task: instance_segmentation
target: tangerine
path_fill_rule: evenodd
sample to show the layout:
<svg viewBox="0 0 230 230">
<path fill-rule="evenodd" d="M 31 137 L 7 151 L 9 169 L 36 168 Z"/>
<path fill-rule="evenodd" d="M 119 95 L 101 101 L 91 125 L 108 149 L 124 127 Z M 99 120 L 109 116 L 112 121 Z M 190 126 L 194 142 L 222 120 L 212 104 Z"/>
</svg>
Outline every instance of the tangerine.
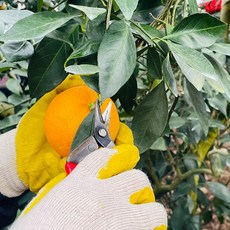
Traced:
<svg viewBox="0 0 230 230">
<path fill-rule="evenodd" d="M 91 111 L 92 104 L 96 102 L 98 95 L 94 90 L 85 85 L 70 88 L 62 92 L 55 97 L 54 98 L 49 105 L 45 115 L 44 124 L 44 128 L 46 137 L 49 143 L 57 153 L 59 153 L 61 157 L 67 156 L 69 154 L 72 142 L 77 131 L 80 125 L 85 118 Z M 107 98 L 101 105 L 101 111 L 103 112 L 106 108 L 109 102 L 112 101 L 111 115 L 109 128 L 109 132 L 112 140 L 114 141 L 117 135 L 120 125 L 118 112 L 115 105 L 111 99 Z"/>
</svg>

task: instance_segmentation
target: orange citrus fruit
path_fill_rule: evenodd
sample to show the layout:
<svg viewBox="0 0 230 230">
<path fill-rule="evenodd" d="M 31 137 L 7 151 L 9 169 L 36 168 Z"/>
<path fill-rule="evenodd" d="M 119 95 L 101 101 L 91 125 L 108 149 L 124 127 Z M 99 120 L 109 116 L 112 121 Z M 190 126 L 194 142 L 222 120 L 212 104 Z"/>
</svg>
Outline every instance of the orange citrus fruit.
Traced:
<svg viewBox="0 0 230 230">
<path fill-rule="evenodd" d="M 55 149 L 58 154 L 63 157 L 68 155 L 70 151 L 71 145 L 75 135 L 80 125 L 85 118 L 90 112 L 92 106 L 96 101 L 98 94 L 86 85 L 83 85 L 70 88 L 62 92 L 55 97 L 54 98 L 49 105 L 45 115 L 44 126 L 45 134 L 49 144 Z M 101 108 L 102 113 L 107 106 L 110 101 L 112 102 L 111 115 L 109 128 L 109 132 L 112 139 L 114 141 L 117 135 L 119 128 L 119 117 L 118 112 L 115 105 L 112 100 L 109 98 L 102 103 Z"/>
</svg>

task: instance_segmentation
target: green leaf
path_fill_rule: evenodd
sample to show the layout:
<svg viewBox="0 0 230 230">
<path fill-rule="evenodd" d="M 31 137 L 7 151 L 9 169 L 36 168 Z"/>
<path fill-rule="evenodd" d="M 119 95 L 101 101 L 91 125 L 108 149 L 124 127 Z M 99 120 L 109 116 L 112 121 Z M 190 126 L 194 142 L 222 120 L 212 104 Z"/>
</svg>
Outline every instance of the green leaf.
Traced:
<svg viewBox="0 0 230 230">
<path fill-rule="evenodd" d="M 115 1 L 112 1 L 113 8 L 114 12 L 120 11 L 119 10 L 119 8 Z"/>
<path fill-rule="evenodd" d="M 216 109 L 223 113 L 225 116 L 226 118 L 227 116 L 227 103 L 228 105 L 227 101 L 222 94 L 219 93 L 219 94 L 214 97 L 210 98 L 208 98 L 208 101 L 211 106 Z"/>
<path fill-rule="evenodd" d="M 175 230 L 184 230 L 185 228 L 184 223 L 187 221 L 188 215 L 185 205 L 185 201 L 183 205 L 181 204 L 177 206 L 173 209 L 172 218 L 171 216 L 171 221 L 172 229 Z"/>
<path fill-rule="evenodd" d="M 35 52 L 30 61 L 28 69 L 28 80 L 30 91 L 32 97 L 40 98 L 43 94 L 51 90 L 61 82 L 67 75 L 64 69 L 64 63 L 66 59 L 70 54 L 71 50 L 69 46 L 65 43 L 52 39 L 48 38 L 44 38 L 39 44 L 35 50 Z"/>
<path fill-rule="evenodd" d="M 225 134 L 224 136 L 219 139 L 219 140 L 221 144 L 225 143 L 230 142 L 230 134 Z M 230 166 L 230 165 L 229 164 L 229 166 Z"/>
<path fill-rule="evenodd" d="M 10 115 L 12 116 L 9 116 L 1 120 L 0 127 L 0 131 L 3 131 L 1 130 L 12 128 L 16 126 L 21 118 L 19 116 L 15 115 Z"/>
<path fill-rule="evenodd" d="M 181 117 L 173 115 L 170 117 L 169 123 L 170 129 L 176 129 L 182 126 L 186 123 L 186 120 Z"/>
<path fill-rule="evenodd" d="M 197 13 L 198 12 L 198 8 L 197 1 L 195 0 L 188 0 L 189 6 L 192 13 Z"/>
<path fill-rule="evenodd" d="M 22 104 L 23 99 L 24 101 L 23 95 L 24 94 L 20 95 L 14 93 L 12 94 L 8 97 L 8 103 L 13 104 L 15 106 L 20 105 L 21 102 Z"/>
<path fill-rule="evenodd" d="M 18 21 L 33 14 L 33 12 L 28 10 L 1 10 L 0 13 L 1 22 L 3 22 L 9 26 L 9 27 L 16 23 Z"/>
<path fill-rule="evenodd" d="M 196 154 L 187 154 L 183 156 L 183 160 L 185 165 L 187 169 L 187 170 L 191 170 L 197 168 L 198 166 L 197 156 L 194 155 Z"/>
<path fill-rule="evenodd" d="M 0 48 L 3 54 L 7 61 L 12 62 L 14 62 L 28 59 L 29 57 L 33 55 L 34 51 L 33 45 L 30 42 L 26 41 L 25 42 L 21 42 L 7 43 L 3 44 Z"/>
<path fill-rule="evenodd" d="M 167 39 L 175 42 L 187 47 L 195 49 L 198 49 L 211 46 L 212 45 L 216 42 L 216 40 L 222 36 L 226 30 L 226 24 L 222 22 L 215 17 L 205 13 L 197 13 L 185 18 L 176 25 L 169 35 L 165 36 L 164 39 Z"/>
<path fill-rule="evenodd" d="M 5 24 L 2 22 L 0 22 L 0 37 L 4 32 L 5 28 Z"/>
<path fill-rule="evenodd" d="M 136 34 L 142 37 L 149 45 L 153 46 L 154 44 L 150 37 L 150 36 L 139 24 L 132 21 L 131 25 L 130 23 L 130 27 L 131 29 L 133 34 Z"/>
<path fill-rule="evenodd" d="M 162 79 L 161 61 L 159 53 L 157 52 L 155 48 L 149 48 L 147 54 L 147 70 L 149 75 L 154 79 Z"/>
<path fill-rule="evenodd" d="M 57 12 L 39 12 L 22 19 L 14 24 L 9 30 L 0 37 L 0 40 L 9 42 L 12 41 L 21 41 L 40 38 L 46 35 L 52 31 L 56 29 L 71 19 L 75 17 L 75 15 L 70 15 L 65 13 Z"/>
<path fill-rule="evenodd" d="M 180 56 L 174 53 L 173 55 L 177 62 L 182 72 L 187 79 L 188 80 L 192 83 L 195 88 L 199 91 L 201 90 L 204 84 L 205 80 L 205 76 L 199 72 L 195 69 L 190 67 Z"/>
<path fill-rule="evenodd" d="M 134 70 L 136 65 L 136 51 L 135 42 L 127 24 L 123 21 L 114 21 L 104 35 L 103 39 L 99 48 L 98 55 L 99 77 L 99 85 L 102 98 L 106 98 L 112 96 L 127 82 Z"/>
<path fill-rule="evenodd" d="M 93 54 L 97 52 L 99 47 L 99 43 L 98 42 L 94 42 L 87 40 L 85 42 L 85 40 L 79 44 L 71 54 L 66 61 L 66 64 L 69 60 L 74 59 L 85 57 L 89 55 Z"/>
<path fill-rule="evenodd" d="M 182 71 L 188 79 L 192 83 L 199 88 L 201 87 L 203 81 L 201 75 L 206 76 L 204 77 L 212 79 L 216 81 L 217 81 L 218 78 L 215 72 L 215 70 L 209 60 L 200 52 L 190 48 L 173 43 L 168 41 L 167 43 L 180 67 L 181 67 Z M 195 73 L 199 74 L 198 78 L 195 74 L 194 77 L 192 73 Z M 200 81 L 197 84 L 196 81 Z"/>
<path fill-rule="evenodd" d="M 86 84 L 95 91 L 99 93 L 99 75 L 97 74 L 93 74 L 95 75 L 86 76 L 82 75 L 81 77 Z"/>
<path fill-rule="evenodd" d="M 193 185 L 187 182 L 182 182 L 181 181 L 180 186 L 177 186 L 173 194 L 172 199 L 174 201 L 175 201 L 188 194 L 191 190 L 193 186 Z"/>
<path fill-rule="evenodd" d="M 133 132 L 135 143 L 138 147 L 141 153 L 149 149 L 152 144 L 161 136 L 164 130 L 167 123 L 168 115 L 168 104 L 165 90 L 163 81 L 146 96 L 136 109 L 131 128 Z"/>
<path fill-rule="evenodd" d="M 162 67 L 163 75 L 165 79 L 165 81 L 167 85 L 170 90 L 174 95 L 176 97 L 178 96 L 177 83 L 173 72 L 172 69 L 169 57 L 169 55 L 167 55 L 167 56 L 163 62 Z"/>
<path fill-rule="evenodd" d="M 186 221 L 186 229 L 198 230 L 202 229 L 202 226 L 201 215 L 189 215 L 188 219 Z"/>
<path fill-rule="evenodd" d="M 162 11 L 164 7 L 161 1 L 157 0 L 153 1 L 149 0 L 148 1 L 140 0 L 139 1 L 137 8 L 134 12 L 132 18 L 135 21 L 144 24 L 151 24 L 149 23 L 153 22 L 153 17 L 157 17 Z"/>
<path fill-rule="evenodd" d="M 189 140 L 188 141 L 188 137 L 183 133 L 179 132 L 172 132 L 174 133 L 169 133 L 177 139 L 181 141 L 180 142 L 182 141 L 183 142 L 179 144 L 180 150 L 181 151 L 183 152 L 187 149 Z"/>
<path fill-rule="evenodd" d="M 81 11 L 85 13 L 87 17 L 91 20 L 93 20 L 100 15 L 106 13 L 106 9 L 103 8 L 89 7 L 79 5 L 75 5 L 71 4 L 68 6 L 70 6 Z"/>
<path fill-rule="evenodd" d="M 75 74 L 86 75 L 91 75 L 99 72 L 99 71 L 98 67 L 94 65 L 83 64 L 81 65 L 71 65 L 65 68 L 65 71 L 69 73 Z"/>
<path fill-rule="evenodd" d="M 209 157 L 211 164 L 211 168 L 213 173 L 215 177 L 219 177 L 223 174 L 226 169 L 227 164 L 226 166 L 227 157 L 230 156 L 230 155 L 226 155 L 218 152 L 219 151 L 215 152 L 211 151 L 213 152 L 210 154 L 209 153 Z M 226 154 L 228 154 L 227 152 Z"/>
<path fill-rule="evenodd" d="M 9 116 L 15 113 L 14 106 L 11 104 L 10 104 L 3 102 L 0 101 L 0 119 L 4 118 L 5 117 Z"/>
<path fill-rule="evenodd" d="M 187 200 L 186 205 L 188 208 L 190 214 L 192 214 L 193 211 L 195 207 L 195 203 L 191 196 L 189 195 L 187 195 Z M 198 228 L 197 230 L 199 230 Z"/>
<path fill-rule="evenodd" d="M 0 92 L 0 102 L 7 102 L 7 98 L 5 94 L 1 91 Z"/>
<path fill-rule="evenodd" d="M 205 135 L 209 134 L 208 133 L 208 131 L 209 125 L 208 125 L 210 117 L 206 111 L 206 107 L 202 93 L 197 90 L 196 89 L 189 81 L 186 81 L 186 84 L 187 88 L 191 101 L 193 107 L 195 111 L 201 125 Z"/>
<path fill-rule="evenodd" d="M 119 7 L 126 19 L 126 20 L 130 20 L 137 6 L 138 2 L 138 0 L 115 0 L 115 1 Z"/>
<path fill-rule="evenodd" d="M 68 36 L 68 33 L 63 32 L 56 30 L 53 31 L 47 35 L 47 37 L 63 42 L 67 43 L 72 49 L 74 49 L 73 45 L 70 40 Z"/>
<path fill-rule="evenodd" d="M 230 203 L 230 189 L 224 185 L 220 183 L 216 182 L 210 182 L 208 183 L 207 184 L 207 185 L 210 191 L 218 198 L 226 202 Z"/>
<path fill-rule="evenodd" d="M 16 79 L 11 78 L 7 80 L 6 85 L 9 90 L 14 93 L 18 95 L 20 95 L 22 93 L 22 89 L 20 85 L 20 82 Z"/>
<path fill-rule="evenodd" d="M 105 15 L 101 15 L 92 21 L 87 21 L 86 28 L 85 27 L 86 36 L 89 40 L 93 42 L 97 42 L 100 43 L 103 37 L 106 30 L 105 23 Z"/>
<path fill-rule="evenodd" d="M 76 148 L 85 140 L 92 134 L 92 125 L 94 113 L 92 112 L 90 112 L 82 122 L 77 131 L 72 142 L 71 147 L 71 151 L 72 151 Z"/>
<path fill-rule="evenodd" d="M 7 62 L 4 62 L 0 63 L 0 72 L 2 72 L 14 67 L 15 67 L 15 64 Z"/>
<path fill-rule="evenodd" d="M 224 90 L 224 94 L 227 98 L 229 102 L 230 100 L 230 76 L 226 70 L 224 68 L 217 60 L 212 57 L 208 55 L 206 55 L 208 59 L 213 66 L 216 73 L 218 77 L 218 81 Z"/>
<path fill-rule="evenodd" d="M 150 149 L 154 150 L 165 151 L 167 150 L 167 147 L 165 141 L 163 137 L 158 138 L 151 146 Z"/>
<path fill-rule="evenodd" d="M 146 24 L 142 24 L 144 25 L 141 25 L 141 27 L 148 35 L 151 39 L 157 38 L 161 38 L 163 35 L 162 31 L 161 31 L 157 29 L 152 26 Z"/>
<path fill-rule="evenodd" d="M 216 43 L 209 47 L 210 51 L 211 50 L 225 55 L 230 56 L 230 44 L 224 43 Z"/>
<path fill-rule="evenodd" d="M 115 96 L 115 97 L 118 96 L 120 102 L 122 107 L 127 113 L 131 112 L 133 107 L 135 103 L 135 100 L 134 100 L 137 94 L 137 84 L 136 77 L 133 73 L 132 75 L 128 81 L 124 84 Z"/>
<path fill-rule="evenodd" d="M 43 0 L 38 0 L 37 3 L 37 10 L 38 12 L 41 11 L 41 10 L 43 6 Z"/>
</svg>

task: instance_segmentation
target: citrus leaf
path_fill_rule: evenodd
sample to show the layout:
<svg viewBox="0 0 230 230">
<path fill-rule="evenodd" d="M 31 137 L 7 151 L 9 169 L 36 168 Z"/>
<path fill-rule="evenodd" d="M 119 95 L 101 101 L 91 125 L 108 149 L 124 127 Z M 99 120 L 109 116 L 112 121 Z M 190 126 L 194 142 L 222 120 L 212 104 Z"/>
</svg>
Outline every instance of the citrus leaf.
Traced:
<svg viewBox="0 0 230 230">
<path fill-rule="evenodd" d="M 225 115 L 226 118 L 227 116 L 227 105 L 228 105 L 227 101 L 222 94 L 221 95 L 220 93 L 216 95 L 211 98 L 208 98 L 208 101 L 211 106 L 217 110 L 218 110 Z"/>
<path fill-rule="evenodd" d="M 153 42 L 150 37 L 152 36 L 146 32 L 142 27 L 142 26 L 132 21 L 132 24 L 131 22 L 130 27 L 132 31 L 132 33 L 137 34 L 143 38 L 149 45 L 153 46 L 154 43 Z"/>
<path fill-rule="evenodd" d="M 149 48 L 147 54 L 147 66 L 148 74 L 154 79 L 162 79 L 162 76 L 161 61 L 159 53 L 157 52 L 155 48 Z"/>
<path fill-rule="evenodd" d="M 69 73 L 75 74 L 86 75 L 91 75 L 99 72 L 98 67 L 94 65 L 83 64 L 81 65 L 71 65 L 65 68 L 65 71 Z"/>
<path fill-rule="evenodd" d="M 224 94 L 227 98 L 229 102 L 230 100 L 230 75 L 228 73 L 218 61 L 212 57 L 208 55 L 206 55 L 209 61 L 210 61 L 214 68 L 218 77 L 218 81 L 224 90 Z"/>
<path fill-rule="evenodd" d="M 117 96 L 118 97 L 122 107 L 127 113 L 131 112 L 133 107 L 135 103 L 135 99 L 137 92 L 137 81 L 135 75 L 133 74 L 130 78 L 121 88 L 115 96 L 115 97 Z"/>
<path fill-rule="evenodd" d="M 15 67 L 15 64 L 7 62 L 4 62 L 0 63 L 0 72 L 2 72 L 14 67 Z"/>
<path fill-rule="evenodd" d="M 21 84 L 20 86 L 20 81 L 16 79 L 12 78 L 8 79 L 6 83 L 6 87 L 12 92 L 18 95 L 19 95 L 23 92 L 22 89 Z"/>
<path fill-rule="evenodd" d="M 43 4 L 43 0 L 38 0 L 37 3 L 37 10 L 38 12 L 42 10 Z"/>
<path fill-rule="evenodd" d="M 64 63 L 67 57 L 70 55 L 71 51 L 70 47 L 66 43 L 56 40 L 48 38 L 44 38 L 39 44 L 35 50 L 34 54 L 31 58 L 28 69 L 28 82 L 30 90 L 30 95 L 33 97 L 39 98 L 45 93 L 51 90 L 63 80 L 67 75 L 64 69 Z"/>
<path fill-rule="evenodd" d="M 99 77 L 98 73 L 93 75 L 87 76 L 82 75 L 81 77 L 86 84 L 88 86 L 92 89 L 98 93 L 99 93 L 99 84 L 98 86 L 99 82 Z"/>
<path fill-rule="evenodd" d="M 192 13 L 197 13 L 198 11 L 198 9 L 197 0 L 188 0 L 189 6 Z"/>
<path fill-rule="evenodd" d="M 70 6 L 81 11 L 85 13 L 87 17 L 91 20 L 95 19 L 97 17 L 102 14 L 106 13 L 106 9 L 103 8 L 89 7 L 79 5 L 75 5 L 71 4 L 68 6 Z"/>
<path fill-rule="evenodd" d="M 182 126 L 186 123 L 186 120 L 178 116 L 171 115 L 173 116 L 170 117 L 169 124 L 170 129 L 175 129 L 176 127 L 176 129 Z"/>
<path fill-rule="evenodd" d="M 169 35 L 165 36 L 164 39 L 168 39 L 175 42 L 188 47 L 196 49 L 207 47 L 208 47 L 215 43 L 217 39 L 221 37 L 224 33 L 226 29 L 226 24 L 217 19 L 217 18 L 205 13 L 197 13 L 185 18 L 177 25 L 174 28 Z"/>
<path fill-rule="evenodd" d="M 163 137 L 158 138 L 151 146 L 150 148 L 151 150 L 155 150 L 166 151 L 167 150 L 167 146 Z"/>
<path fill-rule="evenodd" d="M 214 79 L 212 80 L 217 80 L 218 78 L 212 65 L 208 59 L 200 52 L 196 50 L 183 46 L 167 41 L 167 43 L 177 61 L 179 60 L 179 65 L 184 69 L 188 66 L 195 71 L 200 73 L 200 74 L 205 76 L 207 78 Z M 184 68 L 182 62 L 186 65 Z M 193 79 L 189 78 L 191 82 L 191 80 Z M 194 78 L 196 77 L 195 75 Z"/>
<path fill-rule="evenodd" d="M 0 102 L 7 102 L 7 98 L 5 94 L 1 91 L 0 92 Z"/>
<path fill-rule="evenodd" d="M 142 153 L 151 147 L 151 146 L 162 134 L 164 130 L 167 123 L 168 115 L 168 104 L 165 90 L 163 81 L 146 96 L 136 109 L 131 128 L 133 132 L 135 143 L 138 147 L 141 153 Z"/>
<path fill-rule="evenodd" d="M 89 40 L 85 41 L 85 40 L 79 44 L 74 50 L 71 54 L 66 61 L 66 64 L 69 60 L 74 59 L 85 57 L 89 55 L 93 54 L 97 52 L 99 47 L 99 42 L 94 42 Z"/>
<path fill-rule="evenodd" d="M 220 183 L 216 182 L 211 182 L 207 183 L 207 185 L 210 191 L 218 198 L 224 201 L 229 203 L 230 201 L 230 189 L 224 185 Z"/>
<path fill-rule="evenodd" d="M 3 54 L 7 61 L 12 62 L 14 62 L 28 59 L 34 53 L 34 49 L 32 44 L 30 42 L 26 41 L 24 42 L 13 42 L 3 44 L 0 48 Z"/>
<path fill-rule="evenodd" d="M 67 43 L 73 50 L 74 48 L 69 38 L 68 39 L 68 35 L 67 33 L 56 30 L 53 31 L 47 35 L 47 37 L 63 42 Z"/>
<path fill-rule="evenodd" d="M 138 2 L 138 0 L 115 0 L 116 4 L 117 4 L 127 20 L 130 20 L 137 6 Z"/>
<path fill-rule="evenodd" d="M 1 41 L 22 41 L 32 39 L 41 38 L 62 25 L 71 19 L 75 17 L 75 15 L 71 15 L 59 12 L 48 12 L 44 11 L 46 12 L 39 12 L 22 19 L 15 23 L 7 32 L 3 34 L 0 38 Z"/>
<path fill-rule="evenodd" d="M 136 49 L 134 39 L 131 33 L 127 24 L 123 21 L 114 21 L 104 35 L 103 39 L 99 48 L 98 55 L 99 77 L 99 86 L 102 97 L 103 98 L 111 97 L 127 82 L 134 70 L 136 65 Z"/>
<path fill-rule="evenodd" d="M 209 47 L 210 50 L 223 54 L 228 55 L 226 56 L 230 56 L 230 44 L 224 43 L 216 43 Z"/>
<path fill-rule="evenodd" d="M 3 22 L 9 26 L 10 27 L 18 21 L 33 14 L 33 12 L 28 10 L 1 10 L 0 13 L 1 22 Z"/>
<path fill-rule="evenodd" d="M 92 134 L 92 123 L 93 121 L 94 113 L 92 110 L 85 118 L 80 125 L 75 135 L 71 145 L 71 151 L 72 151 L 76 148 L 85 140 Z"/>
<path fill-rule="evenodd" d="M 144 24 L 142 25 L 141 26 L 141 27 L 148 35 L 151 39 L 162 37 L 163 35 L 162 31 L 157 29 L 152 26 Z"/>
<path fill-rule="evenodd" d="M 178 95 L 177 85 L 176 80 L 174 76 L 174 73 L 173 73 L 169 58 L 169 55 L 167 55 L 167 56 L 163 62 L 162 67 L 163 74 L 165 78 L 165 81 L 170 90 L 174 95 L 175 96 L 177 97 Z"/>
<path fill-rule="evenodd" d="M 14 127 L 16 127 L 16 125 L 17 125 L 21 118 L 22 117 L 20 117 L 17 115 L 10 115 L 12 116 L 5 117 L 5 118 L 1 120 L 0 127 L 0 131 L 2 131 L 6 129 L 10 129 Z"/>
<path fill-rule="evenodd" d="M 191 68 L 180 56 L 174 53 L 173 55 L 177 62 L 182 72 L 185 76 L 199 92 L 201 90 L 204 84 L 205 80 L 205 79 L 204 75 L 203 75 L 195 69 Z"/>
<path fill-rule="evenodd" d="M 205 135 L 209 134 L 208 133 L 208 131 L 209 125 L 208 125 L 210 117 L 206 111 L 206 107 L 202 93 L 197 90 L 189 81 L 186 81 L 186 84 L 187 88 L 191 101 L 192 104 L 198 118 L 203 130 Z"/>
</svg>

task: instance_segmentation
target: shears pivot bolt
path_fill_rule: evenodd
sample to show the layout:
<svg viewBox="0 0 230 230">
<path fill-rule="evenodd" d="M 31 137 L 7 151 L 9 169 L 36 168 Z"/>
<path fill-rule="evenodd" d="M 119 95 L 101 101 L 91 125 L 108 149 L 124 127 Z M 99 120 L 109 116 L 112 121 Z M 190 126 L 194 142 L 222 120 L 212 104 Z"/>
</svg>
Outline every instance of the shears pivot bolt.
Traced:
<svg viewBox="0 0 230 230">
<path fill-rule="evenodd" d="M 107 131 L 105 129 L 101 128 L 102 129 L 99 129 L 98 133 L 101 137 L 105 137 L 107 135 Z"/>
</svg>

